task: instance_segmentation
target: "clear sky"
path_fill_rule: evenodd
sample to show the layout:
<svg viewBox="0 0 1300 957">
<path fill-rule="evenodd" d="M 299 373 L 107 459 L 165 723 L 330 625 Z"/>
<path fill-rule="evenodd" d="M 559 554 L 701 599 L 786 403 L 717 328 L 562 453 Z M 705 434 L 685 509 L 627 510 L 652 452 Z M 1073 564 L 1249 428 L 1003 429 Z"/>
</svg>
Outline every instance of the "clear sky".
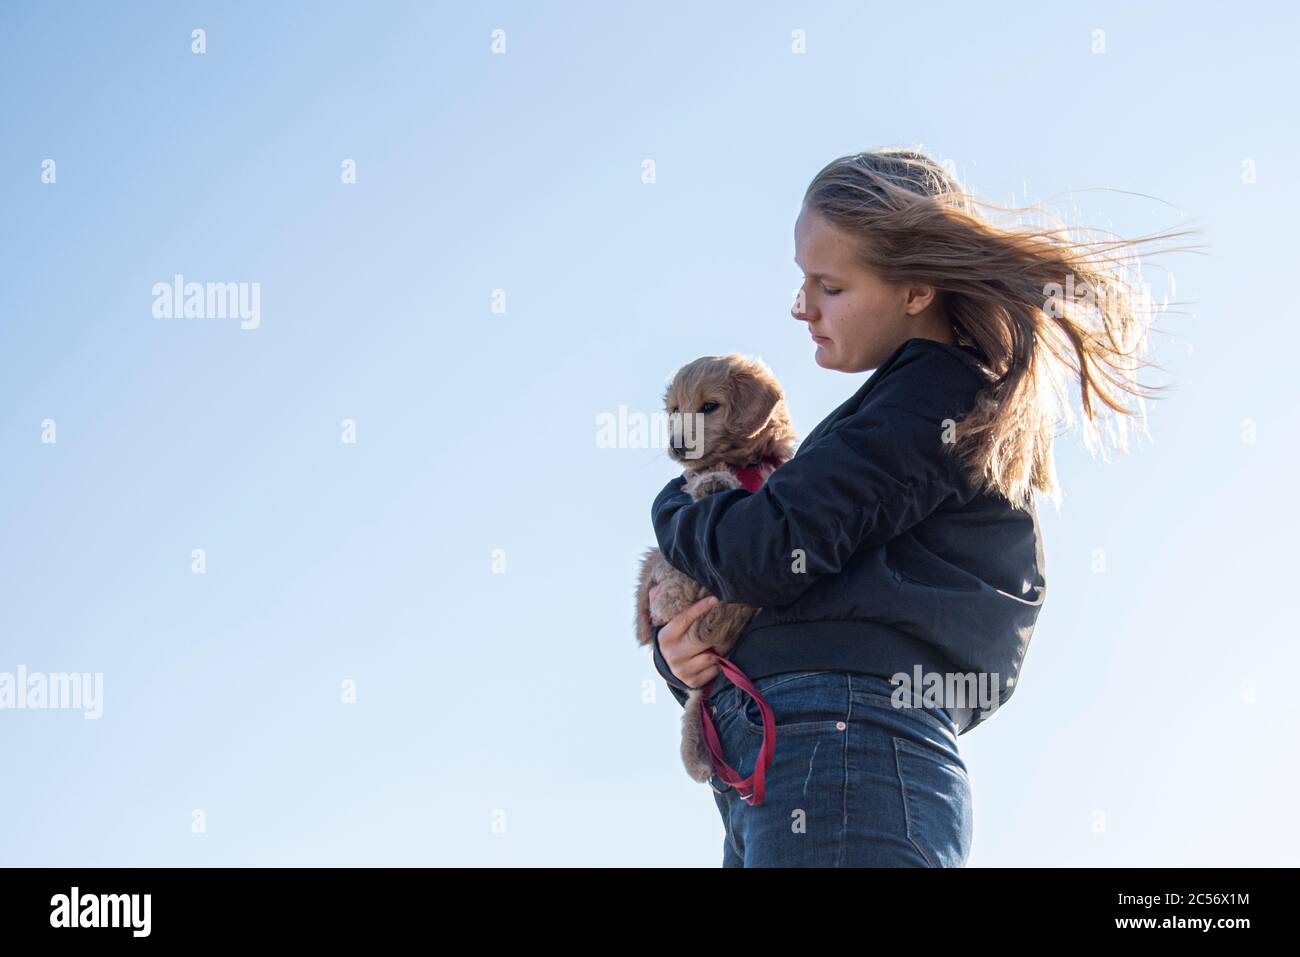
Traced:
<svg viewBox="0 0 1300 957">
<path fill-rule="evenodd" d="M 1150 435 L 1109 465 L 1088 455 L 1076 430 L 1057 443 L 1063 508 L 1040 503 L 1049 591 L 1015 697 L 959 743 L 975 789 L 973 865 L 1275 865 L 1296 863 L 1297 624 L 1293 491 L 1299 418 L 1287 297 L 1297 215 L 1294 14 L 1186 3 L 992 7 L 740 2 L 702 5 L 297 3 L 5 4 L 0 15 L 0 449 L 0 671 L 102 673 L 102 717 L 71 710 L 1 710 L 0 863 L 32 865 L 404 864 L 718 866 L 723 831 L 709 790 L 687 779 L 677 760 L 680 709 L 632 638 L 632 591 L 654 496 L 675 472 L 660 448 L 600 448 L 598 416 L 654 411 L 671 372 L 698 355 L 738 351 L 763 357 L 783 381 L 798 432 L 806 434 L 865 378 L 820 370 L 803 327 L 790 318 L 794 219 L 809 178 L 834 156 L 886 145 L 922 145 L 993 202 L 1046 202 L 1061 216 L 1131 235 L 1190 225 L 1210 249 L 1148 266 L 1153 291 L 1186 304 L 1161 318 L 1148 382 L 1173 386 L 1150 410 Z M 180 274 L 190 281 L 259 284 L 258 328 L 227 319 L 155 318 L 153 287 Z"/>
</svg>

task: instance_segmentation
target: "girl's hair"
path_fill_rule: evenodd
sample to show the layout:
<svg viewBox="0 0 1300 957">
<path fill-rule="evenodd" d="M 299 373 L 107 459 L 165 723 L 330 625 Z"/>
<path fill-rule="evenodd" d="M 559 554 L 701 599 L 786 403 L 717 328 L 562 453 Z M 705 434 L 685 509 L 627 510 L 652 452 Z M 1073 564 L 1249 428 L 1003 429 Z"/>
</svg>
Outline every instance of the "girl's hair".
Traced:
<svg viewBox="0 0 1300 957">
<path fill-rule="evenodd" d="M 959 425 L 953 450 L 978 487 L 998 491 L 1018 507 L 1028 507 L 1035 490 L 1049 494 L 1059 509 L 1061 497 L 1051 451 L 1058 421 L 1074 422 L 1061 375 L 1067 369 L 1079 382 L 1086 445 L 1095 456 L 1098 412 L 1117 447 L 1127 448 L 1125 418 L 1140 413 L 1145 427 L 1144 387 L 1137 382 L 1138 369 L 1155 364 L 1142 360 L 1154 311 L 1134 250 L 1146 243 L 1196 233 L 1191 229 L 1124 241 L 1100 230 L 1068 230 L 1037 207 L 1009 209 L 976 199 L 942 166 L 918 149 L 892 148 L 839 157 L 820 171 L 805 192 L 804 206 L 858 239 L 859 262 L 889 282 L 931 284 L 960 344 L 974 346 L 982 353 L 990 381 Z M 979 212 L 980 208 L 1020 214 L 1042 214 L 1049 224 L 995 224 Z M 1096 401 L 1116 412 L 1117 431 Z M 1127 395 L 1137 398 L 1137 411 L 1120 401 Z"/>
</svg>

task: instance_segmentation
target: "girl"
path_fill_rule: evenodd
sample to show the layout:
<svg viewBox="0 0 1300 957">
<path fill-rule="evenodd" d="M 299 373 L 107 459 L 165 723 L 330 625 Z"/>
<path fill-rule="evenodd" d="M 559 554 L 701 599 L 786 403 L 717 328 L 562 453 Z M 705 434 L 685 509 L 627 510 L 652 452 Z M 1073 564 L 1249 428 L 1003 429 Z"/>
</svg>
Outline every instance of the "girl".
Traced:
<svg viewBox="0 0 1300 957">
<path fill-rule="evenodd" d="M 1118 413 L 1117 445 L 1126 447 L 1124 394 L 1146 399 L 1137 377 L 1152 312 L 1119 254 L 1143 241 L 1083 241 L 1060 229 L 995 226 L 977 212 L 977 200 L 922 151 L 889 149 L 836 158 L 808 186 L 795 228 L 796 261 L 806 276 L 791 314 L 808 328 L 819 367 L 849 373 L 875 370 L 858 391 L 815 428 L 757 492 L 735 489 L 693 501 L 676 478 L 655 498 L 652 515 L 659 546 L 669 562 L 713 593 L 656 630 L 655 663 L 682 702 L 687 689 L 709 685 L 709 710 L 730 772 L 762 774 L 763 717 L 759 704 L 720 673 L 715 654 L 684 643 L 683 633 L 717 599 L 761 607 L 730 657 L 763 696 L 775 719 L 776 747 L 760 802 L 715 774 L 711 782 L 725 829 L 724 866 L 963 866 L 972 841 L 971 786 L 956 740 L 1011 697 L 1047 589 L 1034 492 L 1048 493 L 1059 508 L 1051 445 L 1058 420 L 1073 421 L 1060 377 L 1066 371 L 1078 381 L 1089 448 L 1096 437 L 1097 401 Z"/>
</svg>

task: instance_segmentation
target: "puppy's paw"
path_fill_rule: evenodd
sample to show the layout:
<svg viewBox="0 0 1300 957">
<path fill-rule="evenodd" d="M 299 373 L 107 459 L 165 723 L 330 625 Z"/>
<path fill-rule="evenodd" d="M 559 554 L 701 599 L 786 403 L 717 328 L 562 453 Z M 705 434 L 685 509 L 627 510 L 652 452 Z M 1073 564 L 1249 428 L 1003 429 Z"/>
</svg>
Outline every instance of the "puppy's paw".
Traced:
<svg viewBox="0 0 1300 957">
<path fill-rule="evenodd" d="M 716 470 L 690 474 L 687 478 L 683 488 L 692 498 L 697 499 L 716 492 L 729 490 L 743 487 L 739 479 L 728 470 L 724 468 Z"/>
<path fill-rule="evenodd" d="M 688 698 L 682 717 L 682 725 L 681 758 L 688 775 L 697 782 L 706 783 L 711 779 L 713 772 L 712 762 L 704 742 L 701 727 L 701 711 L 703 704 L 700 689 L 694 689 Z"/>
</svg>

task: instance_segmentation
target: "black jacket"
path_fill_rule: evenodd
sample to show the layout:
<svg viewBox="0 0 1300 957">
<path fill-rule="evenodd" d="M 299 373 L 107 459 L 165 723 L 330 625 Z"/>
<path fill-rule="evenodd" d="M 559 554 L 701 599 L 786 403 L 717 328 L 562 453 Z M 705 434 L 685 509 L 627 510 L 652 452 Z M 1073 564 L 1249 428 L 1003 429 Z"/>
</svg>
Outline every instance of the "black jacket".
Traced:
<svg viewBox="0 0 1300 957">
<path fill-rule="evenodd" d="M 1036 508 L 1016 509 L 1003 495 L 977 490 L 950 454 L 953 422 L 970 409 L 989 376 L 977 349 L 913 337 L 902 344 L 850 397 L 803 439 L 795 455 L 754 494 L 738 488 L 693 501 L 676 477 L 655 497 L 652 518 L 659 546 L 669 563 L 722 599 L 761 607 L 729 657 L 752 679 L 789 671 L 832 670 L 890 677 L 901 672 L 986 674 L 1003 704 L 1013 692 L 1045 593 L 1044 559 Z M 994 708 L 948 708 L 961 733 L 983 721 Z M 655 629 L 656 666 L 682 702 L 686 687 L 670 673 L 660 653 Z"/>
</svg>

